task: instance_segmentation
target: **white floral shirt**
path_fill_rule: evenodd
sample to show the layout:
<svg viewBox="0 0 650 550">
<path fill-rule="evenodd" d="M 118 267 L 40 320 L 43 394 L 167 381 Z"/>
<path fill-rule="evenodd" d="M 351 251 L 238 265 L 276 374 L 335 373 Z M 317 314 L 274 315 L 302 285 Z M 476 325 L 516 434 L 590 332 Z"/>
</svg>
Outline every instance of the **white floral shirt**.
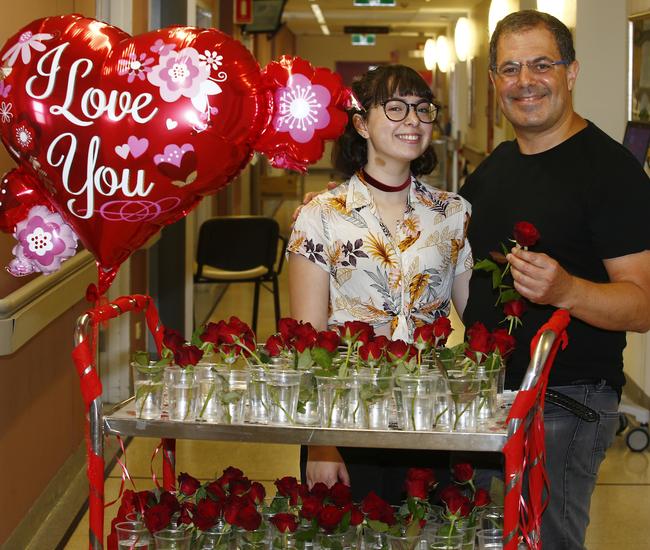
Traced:
<svg viewBox="0 0 650 550">
<path fill-rule="evenodd" d="M 411 341 L 415 327 L 449 313 L 451 292 L 454 277 L 472 268 L 473 260 L 465 229 L 471 212 L 470 204 L 457 194 L 440 191 L 413 178 L 403 219 L 397 226 L 397 235 L 393 236 L 381 220 L 371 195 L 365 184 L 355 175 L 350 180 L 331 191 L 318 196 L 303 208 L 294 226 L 287 252 L 303 255 L 330 274 L 330 298 L 328 320 L 330 326 L 353 320 L 365 321 L 377 327 L 390 322 L 392 338 Z"/>
</svg>

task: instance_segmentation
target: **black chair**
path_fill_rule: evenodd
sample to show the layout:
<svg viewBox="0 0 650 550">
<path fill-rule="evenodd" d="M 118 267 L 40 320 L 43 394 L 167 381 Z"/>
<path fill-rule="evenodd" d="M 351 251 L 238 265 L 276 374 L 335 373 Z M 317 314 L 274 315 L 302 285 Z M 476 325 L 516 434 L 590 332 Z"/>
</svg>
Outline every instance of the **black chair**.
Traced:
<svg viewBox="0 0 650 550">
<path fill-rule="evenodd" d="M 272 218 L 260 216 L 225 216 L 208 219 L 200 226 L 194 277 L 194 284 L 255 282 L 252 328 L 256 332 L 258 316 L 260 285 L 273 292 L 274 300 L 276 331 L 280 315 L 278 276 L 282 269 L 287 242 L 286 238 L 280 235 L 278 222 Z M 279 261 L 276 269 L 279 240 L 282 244 Z M 262 283 L 271 282 L 272 290 Z"/>
</svg>

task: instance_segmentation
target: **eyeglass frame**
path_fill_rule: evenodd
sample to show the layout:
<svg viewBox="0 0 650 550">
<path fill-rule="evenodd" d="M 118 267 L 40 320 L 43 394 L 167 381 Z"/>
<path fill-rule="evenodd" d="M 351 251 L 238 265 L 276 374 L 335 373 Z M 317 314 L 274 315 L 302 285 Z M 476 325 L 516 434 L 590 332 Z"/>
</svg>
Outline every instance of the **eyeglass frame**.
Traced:
<svg viewBox="0 0 650 550">
<path fill-rule="evenodd" d="M 508 79 L 519 77 L 524 66 L 528 68 L 534 75 L 542 75 L 550 71 L 536 72 L 531 66 L 542 63 L 546 63 L 552 67 L 563 65 L 567 66 L 572 63 L 567 60 L 558 60 L 554 61 L 544 57 L 539 59 L 528 62 L 509 61 L 504 63 L 499 67 L 493 64 L 490 68 L 491 71 L 501 78 Z M 507 65 L 518 67 L 518 73 L 511 75 L 504 75 L 499 72 L 499 68 Z"/>
<path fill-rule="evenodd" d="M 432 101 L 424 99 L 416 103 L 410 103 L 400 98 L 390 98 L 379 103 L 382 107 L 385 115 L 387 119 L 393 122 L 402 122 L 408 118 L 410 111 L 410 107 L 412 107 L 418 120 L 422 123 L 427 124 L 432 124 L 436 121 L 441 108 L 441 106 Z M 406 113 L 402 119 L 395 120 L 390 117 L 386 111 L 386 105 L 393 101 L 398 101 L 407 106 Z M 435 114 L 432 120 L 428 121 L 421 120 L 417 110 L 417 106 L 422 104 L 426 103 L 435 108 Z"/>
</svg>

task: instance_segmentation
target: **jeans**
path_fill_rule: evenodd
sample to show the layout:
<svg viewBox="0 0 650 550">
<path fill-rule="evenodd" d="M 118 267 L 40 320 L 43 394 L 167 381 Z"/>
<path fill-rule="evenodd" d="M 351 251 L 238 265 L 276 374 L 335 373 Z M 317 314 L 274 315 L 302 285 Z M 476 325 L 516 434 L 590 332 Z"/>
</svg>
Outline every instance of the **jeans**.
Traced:
<svg viewBox="0 0 650 550">
<path fill-rule="evenodd" d="M 618 394 L 603 382 L 596 385 L 555 386 L 554 389 L 597 411 L 601 418 L 595 422 L 585 422 L 570 412 L 548 402 L 545 406 L 544 416 L 546 451 L 546 466 L 550 487 L 550 502 L 542 518 L 541 537 L 543 548 L 550 550 L 583 550 L 586 531 L 589 521 L 589 512 L 591 496 L 595 487 L 598 470 L 607 450 L 612 443 L 618 426 Z"/>
</svg>

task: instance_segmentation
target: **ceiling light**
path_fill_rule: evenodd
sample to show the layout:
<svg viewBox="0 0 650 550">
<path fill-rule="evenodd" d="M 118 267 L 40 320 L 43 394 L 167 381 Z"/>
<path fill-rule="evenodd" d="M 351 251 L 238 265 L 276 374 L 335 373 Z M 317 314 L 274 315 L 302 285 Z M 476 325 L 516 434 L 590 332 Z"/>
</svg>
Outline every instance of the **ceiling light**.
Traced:
<svg viewBox="0 0 650 550">
<path fill-rule="evenodd" d="M 466 61 L 472 51 L 472 45 L 473 39 L 471 23 L 468 18 L 462 17 L 458 19 L 455 27 L 454 40 L 456 55 L 459 61 Z"/>
<path fill-rule="evenodd" d="M 489 36 L 490 38 L 498 22 L 509 14 L 518 10 L 518 6 L 514 3 L 518 0 L 491 0 L 488 17 L 488 24 Z"/>
<path fill-rule="evenodd" d="M 430 38 L 426 40 L 424 47 L 424 60 L 425 66 L 427 70 L 434 70 L 436 65 L 436 42 L 434 38 Z"/>
<path fill-rule="evenodd" d="M 323 34 L 328 36 L 330 35 L 330 31 L 327 25 L 326 24 L 322 24 L 321 23 L 320 28 Z"/>
<path fill-rule="evenodd" d="M 575 27 L 576 11 L 576 0 L 537 0 L 537 10 L 548 13 L 552 15 L 563 22 L 567 27 L 571 28 Z"/>
<path fill-rule="evenodd" d="M 446 73 L 450 68 L 452 62 L 451 55 L 451 51 L 449 42 L 446 36 L 440 34 L 436 41 L 436 60 L 438 68 L 441 72 Z"/>
<path fill-rule="evenodd" d="M 316 18 L 317 22 L 321 25 L 325 25 L 326 23 L 325 19 L 320 8 L 318 4 L 311 4 L 311 8 Z"/>
</svg>

